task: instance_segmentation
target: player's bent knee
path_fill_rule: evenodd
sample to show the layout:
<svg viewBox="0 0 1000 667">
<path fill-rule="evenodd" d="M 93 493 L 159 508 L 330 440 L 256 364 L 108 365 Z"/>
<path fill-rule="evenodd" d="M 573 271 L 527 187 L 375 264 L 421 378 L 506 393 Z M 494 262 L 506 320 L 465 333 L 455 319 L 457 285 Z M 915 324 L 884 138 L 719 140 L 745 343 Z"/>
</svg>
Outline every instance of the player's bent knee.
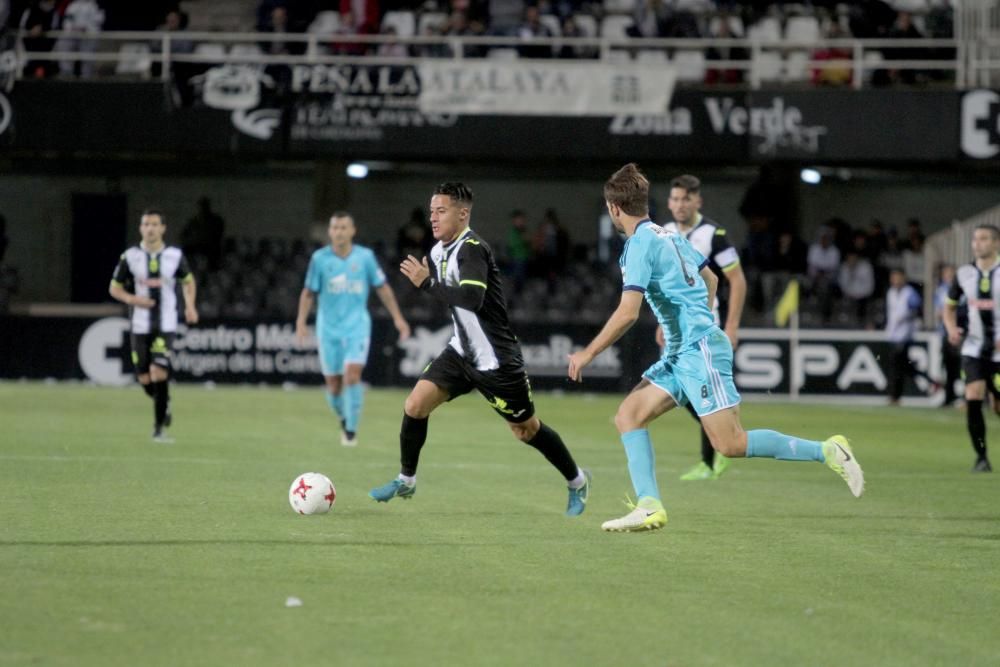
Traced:
<svg viewBox="0 0 1000 667">
<path fill-rule="evenodd" d="M 642 428 L 642 424 L 637 415 L 623 404 L 617 412 L 614 419 L 616 427 L 620 433 L 626 433 L 630 431 Z"/>
<path fill-rule="evenodd" d="M 534 417 L 526 422 L 516 423 L 508 423 L 513 434 L 520 442 L 529 443 L 536 436 L 541 426 L 541 424 L 537 417 Z"/>
<path fill-rule="evenodd" d="M 416 419 L 423 419 L 428 418 L 432 410 L 421 397 L 411 393 L 406 399 L 404 403 L 404 411 L 407 416 Z"/>
</svg>

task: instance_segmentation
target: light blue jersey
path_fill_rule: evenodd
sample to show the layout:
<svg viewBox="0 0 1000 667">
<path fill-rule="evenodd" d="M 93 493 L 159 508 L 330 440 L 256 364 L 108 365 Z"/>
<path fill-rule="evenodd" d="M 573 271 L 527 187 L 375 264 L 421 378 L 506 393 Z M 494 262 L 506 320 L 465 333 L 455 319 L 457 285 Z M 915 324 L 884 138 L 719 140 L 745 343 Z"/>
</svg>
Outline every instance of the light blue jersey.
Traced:
<svg viewBox="0 0 1000 667">
<path fill-rule="evenodd" d="M 334 338 L 366 338 L 370 336 L 371 320 L 367 305 L 370 287 L 378 288 L 385 284 L 385 275 L 379 267 L 373 252 L 368 248 L 354 244 L 351 251 L 345 258 L 337 256 L 329 246 L 319 249 L 312 255 L 305 279 L 305 288 L 318 295 L 316 327 L 317 338 L 322 341 Z"/>
<path fill-rule="evenodd" d="M 709 262 L 681 235 L 664 229 L 644 219 L 636 228 L 635 232 L 626 242 L 620 261 L 623 278 L 623 291 L 632 290 L 642 292 L 663 329 L 665 342 L 663 356 L 667 358 L 675 356 L 681 351 L 689 348 L 717 328 L 708 302 L 707 287 L 699 272 Z"/>
</svg>

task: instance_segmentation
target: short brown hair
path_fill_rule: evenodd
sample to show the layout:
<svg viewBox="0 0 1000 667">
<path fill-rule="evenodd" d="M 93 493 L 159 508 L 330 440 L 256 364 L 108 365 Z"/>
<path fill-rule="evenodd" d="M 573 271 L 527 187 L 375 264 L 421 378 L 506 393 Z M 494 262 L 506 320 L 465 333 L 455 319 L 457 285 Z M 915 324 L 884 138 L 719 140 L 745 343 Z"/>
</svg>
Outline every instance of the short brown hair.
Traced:
<svg viewBox="0 0 1000 667">
<path fill-rule="evenodd" d="M 688 193 L 700 193 L 700 180 L 694 176 L 689 174 L 685 174 L 673 178 L 671 182 L 671 188 L 679 188 L 683 189 Z"/>
<path fill-rule="evenodd" d="M 990 224 L 980 224 L 975 227 L 974 231 L 983 230 L 990 232 L 992 236 L 994 241 L 1000 240 L 1000 228 L 994 225 Z"/>
<path fill-rule="evenodd" d="M 608 202 L 621 208 L 624 213 L 633 216 L 647 215 L 649 210 L 649 182 L 635 163 L 629 163 L 614 173 L 604 184 L 604 197 Z"/>
</svg>

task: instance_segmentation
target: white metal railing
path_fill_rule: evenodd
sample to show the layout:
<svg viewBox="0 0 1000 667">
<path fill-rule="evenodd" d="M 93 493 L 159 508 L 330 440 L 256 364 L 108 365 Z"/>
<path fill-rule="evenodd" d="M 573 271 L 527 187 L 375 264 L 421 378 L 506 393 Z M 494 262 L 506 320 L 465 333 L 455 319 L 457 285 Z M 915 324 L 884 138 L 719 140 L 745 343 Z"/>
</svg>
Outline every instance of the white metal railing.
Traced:
<svg viewBox="0 0 1000 667">
<path fill-rule="evenodd" d="M 869 74 L 877 70 L 945 72 L 958 88 L 989 84 L 1000 71 L 1000 39 L 987 39 L 971 42 L 948 39 L 842 39 L 813 41 L 736 39 L 686 39 L 582 37 L 539 38 L 528 41 L 515 37 L 487 36 L 433 36 L 353 35 L 293 33 L 149 32 L 120 31 L 89 34 L 53 31 L 44 34 L 58 45 L 90 43 L 84 50 L 28 50 L 20 37 L 15 48 L 19 74 L 28 61 L 114 63 L 141 56 L 118 51 L 125 44 L 147 45 L 150 52 L 140 54 L 149 64 L 159 64 L 159 77 L 168 80 L 173 63 L 273 65 L 318 64 L 407 64 L 419 57 L 467 58 L 467 50 L 484 52 L 497 48 L 549 47 L 587 50 L 603 60 L 615 59 L 625 67 L 637 51 L 660 51 L 669 57 L 678 51 L 700 53 L 706 58 L 697 66 L 703 72 L 732 70 L 743 73 L 745 83 L 756 90 L 765 82 L 809 81 L 814 70 L 850 69 L 853 88 L 865 87 Z M 197 44 L 264 44 L 274 42 L 297 44 L 301 54 L 228 53 L 221 55 L 193 52 Z M 404 45 L 413 56 L 346 55 L 334 53 L 333 45 L 364 45 L 375 48 L 386 43 Z M 775 71 L 773 56 L 765 63 L 765 54 L 804 53 L 809 57 L 796 63 L 801 72 L 788 77 L 783 58 Z M 746 59 L 708 60 L 707 53 L 712 49 L 745 49 Z M 814 54 L 820 49 L 835 49 L 851 54 L 851 58 L 817 59 Z M 905 50 L 921 50 L 947 55 L 939 58 L 914 58 Z M 681 81 L 697 82 L 697 78 L 680 77 Z M 429 49 L 437 49 L 432 53 L 421 53 Z M 907 59 L 892 57 L 894 53 Z"/>
</svg>

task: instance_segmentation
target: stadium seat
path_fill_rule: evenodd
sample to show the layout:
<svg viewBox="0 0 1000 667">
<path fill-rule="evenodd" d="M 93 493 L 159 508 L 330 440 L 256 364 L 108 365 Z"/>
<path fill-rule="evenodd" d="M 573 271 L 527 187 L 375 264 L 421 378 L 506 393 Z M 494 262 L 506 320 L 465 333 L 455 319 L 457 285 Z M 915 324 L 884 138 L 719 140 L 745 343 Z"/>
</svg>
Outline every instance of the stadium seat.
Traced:
<svg viewBox="0 0 1000 667">
<path fill-rule="evenodd" d="M 676 0 L 674 9 L 678 11 L 684 11 L 699 14 L 705 13 L 715 9 L 715 3 L 710 0 Z"/>
<path fill-rule="evenodd" d="M 667 64 L 669 61 L 666 51 L 655 49 L 641 49 L 636 55 L 636 62 L 655 64 Z"/>
<path fill-rule="evenodd" d="M 788 19 L 785 29 L 785 40 L 789 41 L 798 42 L 797 46 L 801 46 L 805 44 L 812 44 L 819 40 L 821 36 L 819 23 L 814 16 L 794 16 Z"/>
<path fill-rule="evenodd" d="M 634 22 L 631 16 L 613 15 L 603 17 L 601 24 L 601 37 L 612 39 L 624 40 L 629 39 L 626 30 L 634 24 Z"/>
<path fill-rule="evenodd" d="M 547 27 L 552 34 L 553 37 L 559 37 L 562 33 L 561 25 L 557 16 L 549 14 L 543 14 L 539 16 L 540 23 Z"/>
<path fill-rule="evenodd" d="M 381 25 L 383 30 L 388 27 L 393 27 L 397 36 L 402 37 L 410 37 L 416 35 L 416 19 L 412 11 L 395 10 L 386 12 L 382 20 Z"/>
<path fill-rule="evenodd" d="M 929 9 L 927 0 L 892 0 L 890 3 L 893 8 L 897 11 L 903 11 L 911 13 L 926 13 Z"/>
<path fill-rule="evenodd" d="M 777 42 L 781 40 L 781 28 L 780 23 L 776 17 L 768 16 L 763 18 L 756 23 L 751 25 L 747 33 L 747 38 L 753 40 L 764 42 Z"/>
<path fill-rule="evenodd" d="M 143 78 L 150 78 L 152 62 L 150 45 L 143 43 L 123 43 L 119 49 L 115 72 L 119 75 L 137 75 Z"/>
<path fill-rule="evenodd" d="M 621 49 L 610 49 L 607 53 L 605 61 L 614 64 L 625 64 L 630 63 L 632 59 L 631 55 L 627 50 Z"/>
<path fill-rule="evenodd" d="M 217 59 L 221 62 L 225 59 L 226 51 L 225 45 L 218 43 L 200 43 L 195 46 L 194 54 L 213 58 Z"/>
<path fill-rule="evenodd" d="M 324 35 L 332 35 L 340 28 L 340 16 L 338 12 L 334 11 L 322 11 L 317 14 L 315 18 L 309 26 L 308 31 L 311 34 Z"/>
<path fill-rule="evenodd" d="M 810 56 L 808 52 L 804 51 L 793 51 L 787 54 L 785 62 L 785 79 L 790 82 L 798 82 L 810 80 L 811 75 L 808 66 Z"/>
<path fill-rule="evenodd" d="M 604 0 L 603 4 L 604 10 L 606 14 L 626 14 L 631 15 L 635 9 L 636 3 L 637 0 Z"/>
<path fill-rule="evenodd" d="M 598 35 L 598 31 L 596 19 L 592 15 L 586 14 L 579 14 L 572 16 L 582 36 L 591 37 L 595 37 Z"/>
<path fill-rule="evenodd" d="M 771 51 L 762 51 L 759 55 L 751 64 L 751 76 L 762 82 L 775 81 L 780 80 L 782 76 L 783 64 L 781 54 Z"/>
<path fill-rule="evenodd" d="M 441 12 L 426 12 L 419 15 L 417 29 L 419 35 L 426 35 L 429 27 L 433 26 L 438 33 L 448 21 L 448 15 Z"/>
<path fill-rule="evenodd" d="M 516 48 L 504 47 L 499 47 L 497 48 L 491 48 L 488 53 L 488 57 L 489 59 L 506 61 L 517 60 L 519 56 L 518 50 Z"/>
<path fill-rule="evenodd" d="M 699 50 L 679 50 L 674 53 L 673 61 L 674 67 L 677 73 L 677 80 L 688 82 L 700 82 L 704 80 L 706 72 L 705 61 L 705 53 Z"/>
<path fill-rule="evenodd" d="M 233 56 L 244 56 L 244 57 L 261 55 L 262 51 L 259 45 L 252 43 L 236 43 L 231 46 L 228 53 Z"/>
</svg>

